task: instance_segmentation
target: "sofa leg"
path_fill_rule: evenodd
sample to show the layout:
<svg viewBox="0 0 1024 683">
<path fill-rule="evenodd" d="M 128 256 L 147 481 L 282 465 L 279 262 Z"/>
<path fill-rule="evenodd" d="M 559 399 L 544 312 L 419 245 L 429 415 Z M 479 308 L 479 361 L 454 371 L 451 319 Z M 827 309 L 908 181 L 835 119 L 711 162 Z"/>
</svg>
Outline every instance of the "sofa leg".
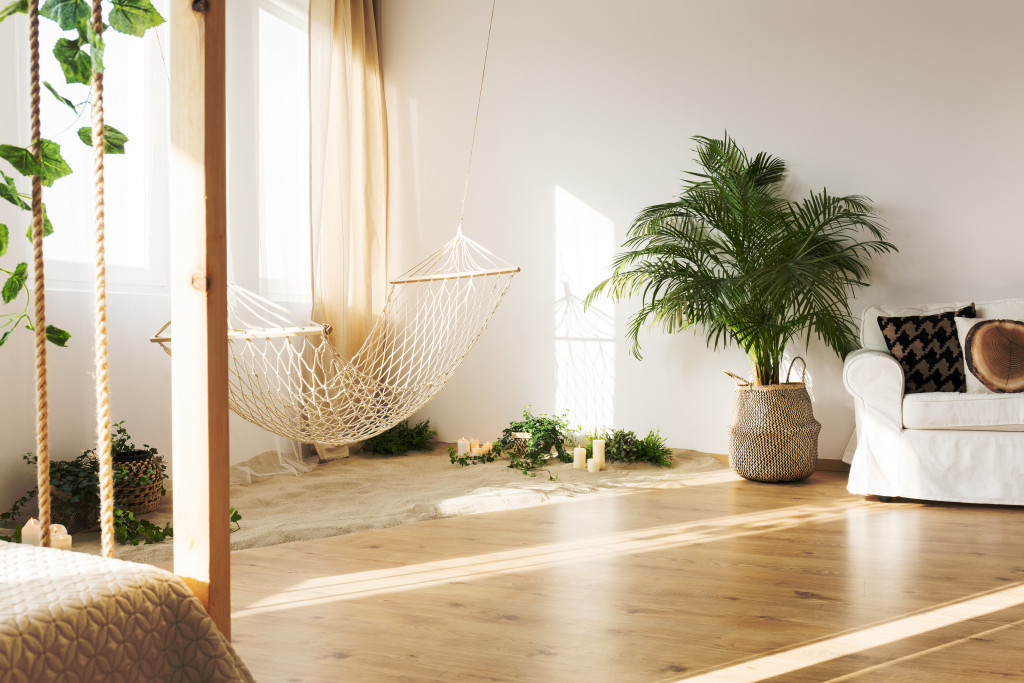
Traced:
<svg viewBox="0 0 1024 683">
<path fill-rule="evenodd" d="M 879 496 L 878 498 L 880 502 L 887 503 L 888 503 L 892 502 L 893 498 L 889 496 Z"/>
</svg>

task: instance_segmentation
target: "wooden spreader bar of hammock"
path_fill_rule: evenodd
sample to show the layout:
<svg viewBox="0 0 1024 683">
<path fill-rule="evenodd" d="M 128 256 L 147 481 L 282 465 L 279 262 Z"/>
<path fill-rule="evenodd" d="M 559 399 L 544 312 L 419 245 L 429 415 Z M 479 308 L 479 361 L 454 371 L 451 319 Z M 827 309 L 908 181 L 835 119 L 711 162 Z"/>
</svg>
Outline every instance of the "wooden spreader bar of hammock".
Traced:
<svg viewBox="0 0 1024 683">
<path fill-rule="evenodd" d="M 317 336 L 329 334 L 331 329 L 329 325 L 313 325 L 302 327 L 268 328 L 254 328 L 242 330 L 228 330 L 227 339 L 241 339 L 246 340 L 306 336 Z M 172 324 L 169 320 L 154 336 L 150 338 L 150 342 L 159 344 L 170 343 L 173 339 L 169 336 L 160 336 Z"/>
<path fill-rule="evenodd" d="M 417 277 L 402 278 L 390 281 L 390 284 L 406 284 L 431 281 L 439 281 L 489 276 L 505 274 L 511 274 L 520 272 L 520 267 L 510 267 L 512 268 L 471 271 L 452 273 L 446 273 L 434 275 Z"/>
</svg>

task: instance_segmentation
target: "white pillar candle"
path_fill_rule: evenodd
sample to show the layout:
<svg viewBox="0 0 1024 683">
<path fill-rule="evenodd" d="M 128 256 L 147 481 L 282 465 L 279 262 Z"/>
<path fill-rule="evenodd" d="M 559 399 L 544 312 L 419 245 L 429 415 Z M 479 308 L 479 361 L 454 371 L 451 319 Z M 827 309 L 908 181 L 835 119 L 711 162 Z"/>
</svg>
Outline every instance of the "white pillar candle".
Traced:
<svg viewBox="0 0 1024 683">
<path fill-rule="evenodd" d="M 68 534 L 59 532 L 51 535 L 51 547 L 64 550 L 70 550 L 72 547 L 72 536 Z"/>
<path fill-rule="evenodd" d="M 598 469 L 606 469 L 605 456 L 605 440 L 601 439 L 597 439 L 593 441 L 593 459 L 597 461 L 598 465 Z"/>
<path fill-rule="evenodd" d="M 586 448 L 580 447 L 576 447 L 574 450 L 574 469 L 578 469 L 582 470 L 587 468 Z"/>
<path fill-rule="evenodd" d="M 464 436 L 463 438 L 459 439 L 457 443 L 457 451 L 458 455 L 465 455 L 469 453 L 470 443 Z"/>
<path fill-rule="evenodd" d="M 30 518 L 25 524 L 22 529 L 21 542 L 24 544 L 40 546 L 41 538 L 41 529 L 39 521 L 34 518 Z"/>
<path fill-rule="evenodd" d="M 493 448 L 493 443 L 491 442 L 486 442 L 483 444 L 483 448 L 485 452 L 490 452 Z"/>
<path fill-rule="evenodd" d="M 471 450 L 471 454 L 474 456 L 481 456 L 485 453 L 484 449 L 478 446 L 477 447 L 473 447 Z"/>
<path fill-rule="evenodd" d="M 593 458 L 587 461 L 587 469 L 589 473 L 598 472 L 599 468 L 598 464 L 596 460 Z"/>
<path fill-rule="evenodd" d="M 51 538 L 55 534 L 59 533 L 63 534 L 67 534 L 67 530 L 65 526 L 60 524 L 51 524 L 50 527 Z"/>
<path fill-rule="evenodd" d="M 471 450 L 476 449 L 480 447 L 480 443 L 478 439 L 474 438 L 470 438 L 469 445 Z"/>
</svg>

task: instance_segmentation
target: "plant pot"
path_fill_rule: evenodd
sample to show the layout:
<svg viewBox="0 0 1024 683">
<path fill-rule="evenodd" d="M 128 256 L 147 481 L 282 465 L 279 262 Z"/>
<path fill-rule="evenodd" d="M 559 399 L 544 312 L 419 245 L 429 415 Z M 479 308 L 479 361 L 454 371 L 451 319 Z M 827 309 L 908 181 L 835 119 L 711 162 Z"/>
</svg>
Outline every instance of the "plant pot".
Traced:
<svg viewBox="0 0 1024 683">
<path fill-rule="evenodd" d="M 113 454 L 113 465 L 115 470 L 127 468 L 127 477 L 119 477 L 120 481 L 115 484 L 115 500 L 125 509 L 138 515 L 151 512 L 159 506 L 162 487 L 163 462 L 161 456 L 155 456 L 147 450 Z M 149 483 L 141 483 L 148 473 Z"/>
<path fill-rule="evenodd" d="M 529 442 L 532 435 L 530 432 L 512 432 L 513 444 L 513 453 L 521 456 L 526 454 L 529 449 Z"/>
<path fill-rule="evenodd" d="M 736 473 L 749 480 L 764 482 L 789 482 L 805 479 L 815 471 L 818 451 L 818 437 L 821 425 L 814 417 L 810 398 L 804 382 L 785 383 L 771 385 L 740 384 L 735 389 L 733 422 L 729 428 L 729 464 Z"/>
</svg>

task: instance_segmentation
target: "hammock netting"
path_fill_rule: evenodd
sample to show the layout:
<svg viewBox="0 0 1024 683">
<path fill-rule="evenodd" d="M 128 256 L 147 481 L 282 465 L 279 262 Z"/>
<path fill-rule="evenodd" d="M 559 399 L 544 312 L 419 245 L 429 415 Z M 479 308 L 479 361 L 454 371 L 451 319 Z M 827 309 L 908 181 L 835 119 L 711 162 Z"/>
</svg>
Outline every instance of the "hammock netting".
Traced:
<svg viewBox="0 0 1024 683">
<path fill-rule="evenodd" d="M 460 231 L 453 240 L 390 283 L 384 308 L 358 352 L 350 360 L 343 357 L 329 341 L 329 327 L 297 316 L 281 306 L 233 284 L 229 286 L 229 408 L 243 418 L 274 433 L 306 443 L 341 445 L 368 439 L 405 420 L 439 392 L 461 364 L 490 321 L 518 270 L 463 235 Z M 153 338 L 169 352 L 170 338 L 159 336 Z"/>
</svg>

